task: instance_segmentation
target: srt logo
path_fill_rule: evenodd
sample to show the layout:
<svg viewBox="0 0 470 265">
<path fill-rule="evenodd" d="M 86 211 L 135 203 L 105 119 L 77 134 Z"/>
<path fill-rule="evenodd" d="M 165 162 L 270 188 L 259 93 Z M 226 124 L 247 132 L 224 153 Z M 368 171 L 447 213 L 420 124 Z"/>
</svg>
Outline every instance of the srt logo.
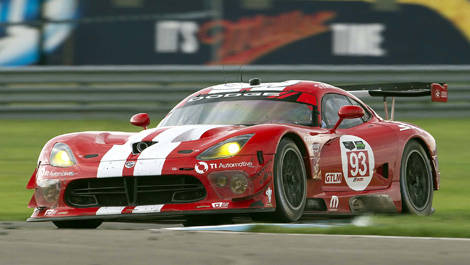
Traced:
<svg viewBox="0 0 470 265">
<path fill-rule="evenodd" d="M 339 198 L 336 196 L 332 196 L 330 202 L 330 209 L 337 209 L 339 205 Z"/>
<path fill-rule="evenodd" d="M 195 170 L 198 174 L 202 174 L 206 172 L 207 172 L 207 171 L 209 167 L 207 163 L 200 161 L 202 162 L 197 162 L 194 168 Z"/>
</svg>

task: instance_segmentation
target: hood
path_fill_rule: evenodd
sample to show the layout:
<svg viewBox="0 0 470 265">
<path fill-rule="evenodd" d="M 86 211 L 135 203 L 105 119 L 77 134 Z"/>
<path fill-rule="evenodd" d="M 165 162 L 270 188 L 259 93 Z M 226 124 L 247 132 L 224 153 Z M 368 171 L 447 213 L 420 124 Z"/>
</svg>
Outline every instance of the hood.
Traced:
<svg viewBox="0 0 470 265">
<path fill-rule="evenodd" d="M 153 142 L 139 154 L 139 159 L 162 159 L 166 158 L 179 147 L 197 148 L 202 150 L 211 145 L 216 143 L 222 138 L 246 128 L 243 126 L 205 125 L 186 125 L 184 126 L 165 127 L 146 130 L 140 132 L 132 135 L 123 143 L 115 144 L 102 157 L 101 161 L 107 161 L 124 160 L 128 159 L 133 150 L 133 145 L 140 142 Z M 106 144 L 114 137 L 108 136 L 104 139 L 96 138 L 95 144 Z M 176 157 L 177 153 L 171 156 Z"/>
</svg>

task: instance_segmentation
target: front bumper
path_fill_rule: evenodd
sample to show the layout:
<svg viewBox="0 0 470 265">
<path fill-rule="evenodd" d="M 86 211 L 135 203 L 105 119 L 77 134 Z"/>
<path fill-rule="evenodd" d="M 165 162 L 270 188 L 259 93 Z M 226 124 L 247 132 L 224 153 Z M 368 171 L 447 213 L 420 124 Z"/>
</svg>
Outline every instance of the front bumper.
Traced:
<svg viewBox="0 0 470 265">
<path fill-rule="evenodd" d="M 120 220 L 156 219 L 199 214 L 221 214 L 225 213 L 236 214 L 258 212 L 274 211 L 275 207 L 274 196 L 267 196 L 265 190 L 273 189 L 272 176 L 272 156 L 266 156 L 263 164 L 258 163 L 256 157 L 237 157 L 221 160 L 211 163 L 207 170 L 196 172 L 197 161 L 183 161 L 179 159 L 167 159 L 164 169 L 160 176 L 173 176 L 190 175 L 199 180 L 207 191 L 204 198 L 195 202 L 179 203 L 166 202 L 148 205 L 141 205 L 134 200 L 133 203 L 112 205 L 112 204 L 89 207 L 75 207 L 70 205 L 70 201 L 67 201 L 66 194 L 67 187 L 74 181 L 90 179 L 96 179 L 96 166 L 84 165 L 74 169 L 75 174 L 56 173 L 66 170 L 43 164 L 43 169 L 37 171 L 49 172 L 51 176 L 40 176 L 40 179 L 59 179 L 57 201 L 44 200 L 44 192 L 37 186 L 35 196 L 36 205 L 32 205 L 35 209 L 32 215 L 27 221 L 33 222 L 38 221 L 51 221 L 87 219 Z M 234 171 L 247 176 L 248 181 L 247 191 L 240 194 L 231 194 L 229 186 L 219 187 L 215 176 L 233 175 Z M 148 177 L 150 176 L 134 176 L 131 178 Z M 120 179 L 130 177 L 115 177 Z M 161 177 L 156 174 L 155 178 Z"/>
</svg>

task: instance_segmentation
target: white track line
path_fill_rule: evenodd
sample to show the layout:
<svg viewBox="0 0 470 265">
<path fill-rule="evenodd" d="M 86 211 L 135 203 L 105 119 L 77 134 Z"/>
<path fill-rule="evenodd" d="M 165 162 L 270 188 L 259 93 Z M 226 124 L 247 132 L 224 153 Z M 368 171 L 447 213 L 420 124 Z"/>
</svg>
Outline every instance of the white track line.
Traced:
<svg viewBox="0 0 470 265">
<path fill-rule="evenodd" d="M 277 235 L 300 236 L 317 237 L 330 237 L 353 238 L 378 239 L 401 239 L 424 240 L 431 240 L 454 241 L 459 241 L 470 242 L 470 238 L 462 238 L 440 237 L 423 237 L 401 236 L 391 236 L 369 235 L 343 235 L 321 234 L 311 234 L 279 233 L 268 233 L 246 232 L 231 231 L 209 230 L 188 230 L 173 228 L 164 228 L 160 229 L 148 229 L 151 231 L 161 231 L 162 229 L 167 230 L 175 231 L 194 232 L 210 233 L 239 234 L 248 235 L 246 234 L 259 235 L 264 235 L 268 236 Z"/>
</svg>

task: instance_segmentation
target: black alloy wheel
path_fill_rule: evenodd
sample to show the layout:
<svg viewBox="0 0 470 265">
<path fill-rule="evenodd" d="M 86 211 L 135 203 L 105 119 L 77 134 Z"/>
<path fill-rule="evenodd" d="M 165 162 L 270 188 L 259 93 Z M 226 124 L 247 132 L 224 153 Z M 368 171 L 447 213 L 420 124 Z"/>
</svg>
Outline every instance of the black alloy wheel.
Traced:
<svg viewBox="0 0 470 265">
<path fill-rule="evenodd" d="M 432 212 L 433 186 L 431 163 L 423 147 L 417 141 L 410 141 L 405 147 L 401 163 L 401 173 L 400 182 L 403 212 L 406 212 L 419 215 L 430 215 Z"/>
</svg>

